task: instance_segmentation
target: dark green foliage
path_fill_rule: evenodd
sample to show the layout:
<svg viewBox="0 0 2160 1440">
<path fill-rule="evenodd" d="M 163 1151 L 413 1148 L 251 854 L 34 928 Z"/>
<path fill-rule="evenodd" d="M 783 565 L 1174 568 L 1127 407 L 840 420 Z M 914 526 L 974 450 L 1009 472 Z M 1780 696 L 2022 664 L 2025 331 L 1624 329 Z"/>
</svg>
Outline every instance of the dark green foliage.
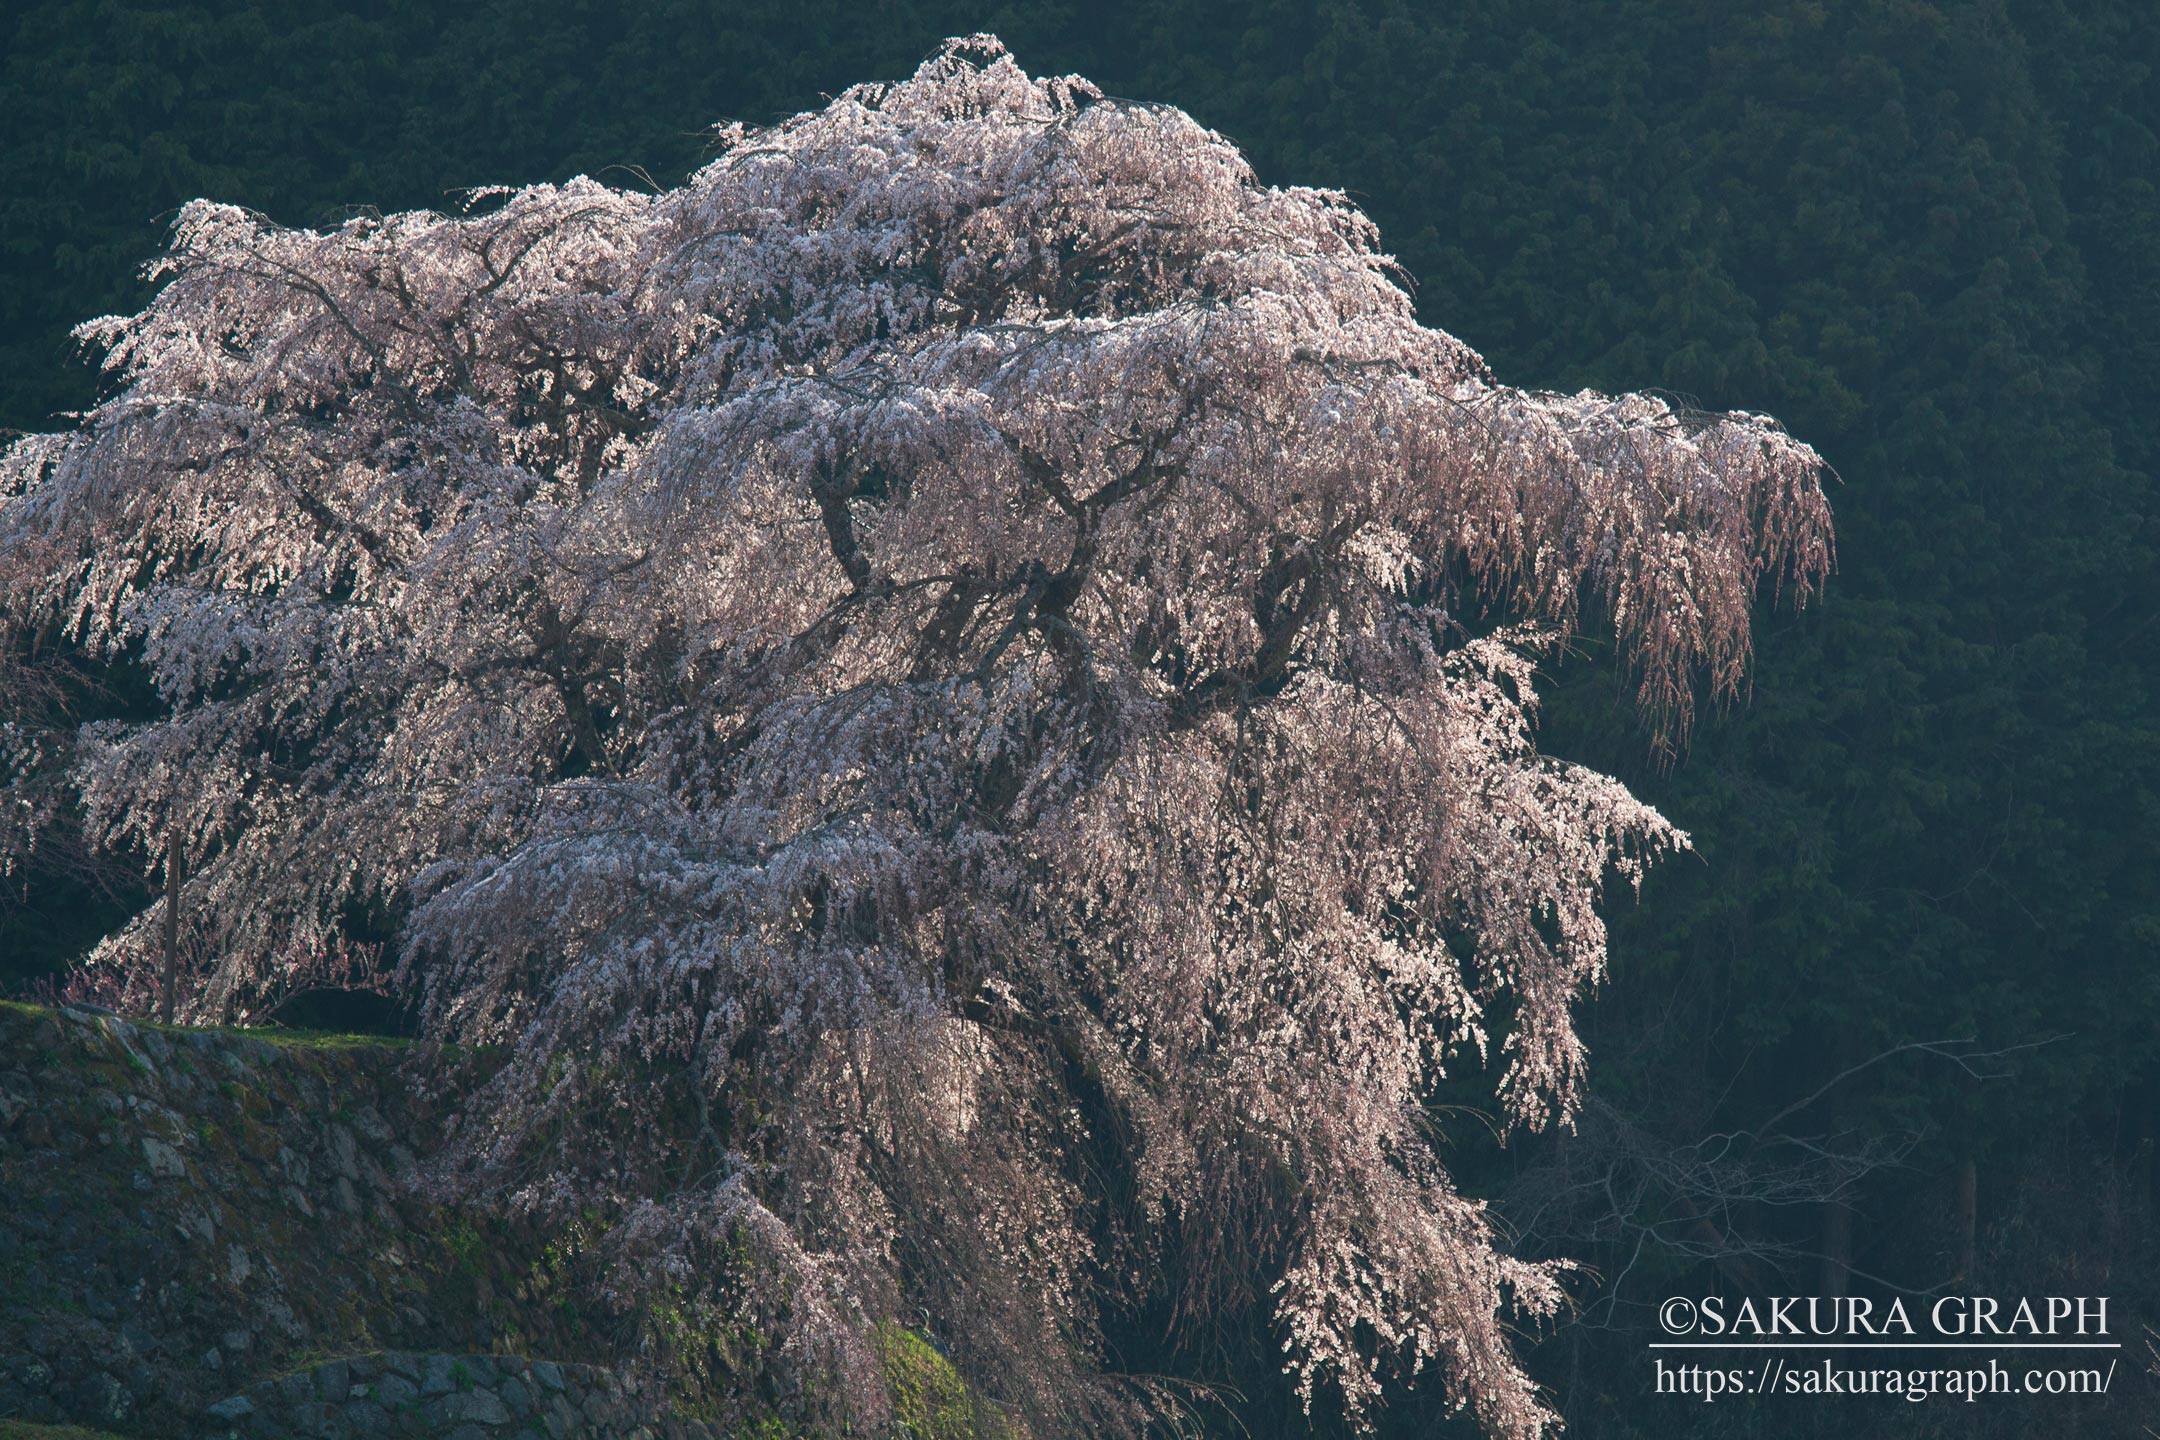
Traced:
<svg viewBox="0 0 2160 1440">
<path fill-rule="evenodd" d="M 776 121 L 861 78 L 906 75 L 943 35 L 996 22 L 1018 47 L 1058 21 L 1058 9 L 1029 7 L 1027 20 L 956 4 L 861 7 L 829 1 L 748 7 L 680 1 L 626 6 L 590 2 L 440 6 L 411 0 L 135 4 L 112 0 L 48 0 L 7 7 L 0 39 L 0 295 L 0 426 L 39 430 L 92 396 L 88 370 L 70 363 L 69 328 L 96 314 L 136 309 L 147 293 L 136 272 L 162 246 L 165 223 L 179 203 L 205 195 L 251 206 L 289 224 L 328 224 L 359 210 L 450 206 L 465 187 L 590 173 L 634 185 L 638 168 L 669 184 L 698 162 L 715 120 Z"/>
<path fill-rule="evenodd" d="M 1819 608 L 1762 625 L 1751 700 L 1701 725 L 1680 765 L 1662 773 L 1609 662 L 1588 652 L 1555 677 L 1548 747 L 1626 777 L 1698 840 L 1619 922 L 1615 979 L 1588 1018 L 1596 1093 L 1670 1144 L 1760 1124 L 1849 1068 L 1909 1041 L 1969 1040 L 2007 1054 L 1974 1068 L 1915 1051 L 1866 1067 L 1782 1123 L 1794 1134 L 1916 1137 L 1906 1168 L 1862 1178 L 1855 1191 L 1854 1272 L 1924 1289 L 1952 1278 L 1956 1173 L 1970 1159 L 1977 1177 L 1976 1288 L 2079 1281 L 2151 1302 L 2160 1109 L 2160 904 L 2155 879 L 2156 462 L 2160 462 L 2160 25 L 2134 0 L 1847 0 L 1248 4 L 1187 0 L 1090 6 L 598 4 L 163 6 L 48 0 L 15 11 L 0 85 L 0 424 L 33 428 L 90 397 L 89 372 L 66 362 L 68 324 L 140 301 L 133 268 L 158 247 L 160 214 L 200 193 L 316 224 L 360 206 L 446 205 L 454 188 L 639 166 L 667 184 L 696 162 L 709 121 L 774 119 L 854 80 L 903 75 L 942 35 L 995 28 L 1032 71 L 1081 70 L 1115 93 L 1175 102 L 1242 143 L 1266 180 L 1342 186 L 1371 212 L 1415 279 L 1425 315 L 1480 348 L 1511 383 L 1627 389 L 1659 384 L 1704 406 L 1771 411 L 1837 466 L 1840 568 Z M 1621 1308 L 1614 1335 L 1576 1335 L 1543 1358 L 1579 1434 L 1666 1434 L 1713 1420 L 1654 1408 L 1637 1311 Z M 1721 1223 L 1815 1250 L 1819 1215 L 1737 1206 Z M 1295 1426 L 1261 1362 L 1240 1374 L 1255 1435 Z M 1720 1284 L 1711 1266 L 1654 1258 L 1629 1294 Z M 1491 1161 L 1492 1184 L 1549 1157 L 1536 1147 Z M 2136 1433 L 2128 1403 L 2078 1433 Z M 1786 1294 L 1818 1283 L 1806 1261 L 1783 1273 Z M 1432 1417 L 1409 1403 L 1395 1417 L 1412 1434 Z M 2001 1434 L 2053 1419 L 2004 1412 Z M 1587 1255 L 1610 1276 L 1626 1255 Z"/>
</svg>

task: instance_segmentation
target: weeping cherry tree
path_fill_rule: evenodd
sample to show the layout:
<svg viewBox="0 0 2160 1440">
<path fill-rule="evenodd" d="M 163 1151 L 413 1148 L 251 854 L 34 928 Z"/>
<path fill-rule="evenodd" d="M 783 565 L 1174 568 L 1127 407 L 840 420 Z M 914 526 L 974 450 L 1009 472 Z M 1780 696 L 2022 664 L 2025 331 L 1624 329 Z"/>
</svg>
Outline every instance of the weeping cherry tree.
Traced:
<svg viewBox="0 0 2160 1440">
<path fill-rule="evenodd" d="M 1103 1327 L 1152 1294 L 1186 1322 L 1235 1304 L 1264 1306 L 1298 1391 L 1365 1423 L 1392 1383 L 1437 1384 L 1495 1435 L 1538 1436 L 1555 1419 L 1510 1352 L 1509 1328 L 1564 1301 L 1557 1268 L 1515 1260 L 1447 1172 L 1430 1099 L 1445 1076 L 1487 1076 L 1506 1127 L 1566 1121 L 1585 1074 L 1571 1009 L 1606 965 L 1600 898 L 1686 839 L 1614 780 L 1537 753 L 1533 667 L 1579 623 L 1610 626 L 1663 736 L 1742 679 L 1757 598 L 1806 598 L 1830 563 L 1819 459 L 1762 415 L 1684 413 L 1655 398 L 1509 389 L 1460 341 L 1422 325 L 1370 222 L 1337 192 L 1260 186 L 1234 145 L 1174 109 L 1110 99 L 1079 78 L 1031 79 L 987 36 L 949 44 L 906 83 L 862 86 L 772 129 L 723 128 L 714 160 L 679 189 L 637 194 L 584 180 L 479 193 L 457 214 L 368 215 L 319 233 L 204 201 L 182 211 L 149 309 L 81 327 L 106 356 L 109 396 L 67 433 L 19 439 L 0 466 L 0 615 L 14 672 L 51 653 L 138 666 L 156 685 L 155 715 L 74 726 L 20 705 L 4 733 L 11 865 L 65 812 L 99 852 L 135 857 L 151 901 L 88 961 L 146 1010 L 176 983 L 182 1022 L 246 1016 L 366 908 L 395 917 L 397 969 L 433 1040 L 500 1048 L 504 1065 L 463 1107 L 438 1183 L 546 1219 L 600 1213 L 618 1301 L 671 1285 L 749 1326 L 804 1413 L 873 1428 L 887 1413 L 875 1352 L 882 1325 L 925 1317 L 976 1388 L 1044 1436 L 1140 1423 L 1169 1393 L 1110 1372 Z M 174 931 L 201 960 L 171 976 Z"/>
</svg>

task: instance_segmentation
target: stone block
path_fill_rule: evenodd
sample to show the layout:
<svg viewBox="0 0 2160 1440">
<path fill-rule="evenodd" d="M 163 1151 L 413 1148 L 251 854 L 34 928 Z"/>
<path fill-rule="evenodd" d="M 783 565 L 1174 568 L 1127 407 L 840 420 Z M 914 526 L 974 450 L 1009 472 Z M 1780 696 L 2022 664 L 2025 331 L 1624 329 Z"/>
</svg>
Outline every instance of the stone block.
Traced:
<svg viewBox="0 0 2160 1440">
<path fill-rule="evenodd" d="M 497 1394 L 487 1388 L 443 1394 L 428 1402 L 426 1410 L 429 1419 L 438 1425 L 450 1425 L 466 1422 L 493 1427 L 507 1424 L 513 1419 L 509 1409 Z"/>
</svg>

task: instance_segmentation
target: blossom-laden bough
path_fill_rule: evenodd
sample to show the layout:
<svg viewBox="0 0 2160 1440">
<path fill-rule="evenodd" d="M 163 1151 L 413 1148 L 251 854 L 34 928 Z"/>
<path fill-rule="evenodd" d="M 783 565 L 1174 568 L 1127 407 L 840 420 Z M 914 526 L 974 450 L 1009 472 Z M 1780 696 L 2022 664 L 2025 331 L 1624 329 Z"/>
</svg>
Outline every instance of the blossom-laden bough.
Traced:
<svg viewBox="0 0 2160 1440">
<path fill-rule="evenodd" d="M 925 1316 L 965 1375 L 1044 1436 L 1137 1422 L 1169 1392 L 1105 1372 L 1104 1316 L 1176 1275 L 1187 1317 L 1243 1292 L 1270 1306 L 1297 1387 L 1367 1420 L 1393 1381 L 1439 1383 L 1496 1435 L 1538 1435 L 1554 1418 L 1511 1354 L 1507 1324 L 1561 1303 L 1557 1270 L 1512 1259 L 1445 1171 L 1428 1102 L 1444 1074 L 1492 1072 L 1506 1123 L 1535 1128 L 1575 1105 L 1585 1064 L 1570 1009 L 1606 964 L 1600 893 L 1686 839 L 1610 778 L 1541 756 L 1532 743 L 1534 661 L 1588 615 L 1610 623 L 1666 736 L 1685 728 L 1697 687 L 1734 692 L 1761 591 L 1805 599 L 1830 563 L 1818 457 L 1762 416 L 1685 414 L 1654 398 L 1508 389 L 1465 344 L 1419 323 L 1370 222 L 1336 192 L 1261 187 L 1234 146 L 1174 109 L 1110 99 L 1080 79 L 1031 79 L 987 36 L 949 44 L 904 84 L 863 86 L 769 130 L 723 129 L 717 157 L 679 189 L 635 194 L 585 180 L 476 194 L 460 214 L 367 215 L 320 234 L 205 201 L 184 209 L 148 310 L 82 327 L 108 354 L 111 394 L 70 433 L 19 440 L 0 471 L 0 590 L 15 665 L 54 649 L 146 667 L 158 713 L 71 729 L 18 714 L 8 736 L 19 822 L 71 807 L 103 850 L 185 858 L 175 919 L 218 959 L 179 1010 L 214 1021 L 276 986 L 274 957 L 331 945 L 356 907 L 401 917 L 401 966 L 434 1038 L 504 1047 L 508 1063 L 461 1114 L 446 1183 L 545 1214 L 604 1213 L 620 1298 L 663 1283 L 745 1319 L 795 1404 L 864 1425 L 881 1417 L 877 1327 Z M 95 953 L 116 975 L 156 976 L 163 897 Z"/>
</svg>

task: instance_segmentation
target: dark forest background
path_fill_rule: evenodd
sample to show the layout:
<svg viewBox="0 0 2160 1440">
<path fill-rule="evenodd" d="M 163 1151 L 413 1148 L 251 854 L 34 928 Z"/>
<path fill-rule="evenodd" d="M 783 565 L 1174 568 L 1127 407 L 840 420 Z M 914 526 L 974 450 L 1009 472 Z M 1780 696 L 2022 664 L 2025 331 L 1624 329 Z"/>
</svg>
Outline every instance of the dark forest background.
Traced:
<svg viewBox="0 0 2160 1440">
<path fill-rule="evenodd" d="M 1653 1305 L 1667 1293 L 2110 1294 L 2121 1339 L 2160 1318 L 2160 902 L 2156 897 L 2156 462 L 2160 462 L 2160 17 L 2146 1 L 1546 0 L 1542 3 L 1036 3 L 1005 8 L 898 0 L 533 0 L 520 4 L 10 0 L 0 28 L 0 427 L 53 429 L 96 390 L 66 331 L 85 317 L 136 308 L 173 206 L 205 194 L 296 224 L 331 224 L 359 208 L 446 207 L 461 187 L 592 174 L 617 184 L 674 183 L 698 163 L 714 120 L 773 121 L 855 81 L 902 77 L 945 35 L 994 29 L 1033 73 L 1078 70 L 1116 94 L 1175 103 L 1242 144 L 1265 180 L 1348 189 L 1416 280 L 1422 315 L 1478 347 L 1512 384 L 1665 390 L 1699 406 L 1770 411 L 1835 465 L 1840 566 L 1820 606 L 1764 616 L 1750 698 L 1701 724 L 1677 766 L 1662 768 L 1613 668 L 1589 645 L 1551 674 L 1546 748 L 1619 774 L 1695 836 L 1698 849 L 1616 904 L 1615 973 L 1588 1012 L 1594 1100 L 1577 1135 L 1495 1147 L 1474 1119 L 1448 1112 L 1469 1183 L 1493 1197 L 1526 1250 L 1585 1261 L 1575 1322 L 1524 1343 L 1578 1436 L 2143 1434 L 2160 1412 L 2126 1373 L 2105 1404 L 1696 1401 L 1652 1393 Z M 1142 1316 L 1120 1340 L 1123 1363 L 1225 1377 L 1244 1398 L 1218 1419 L 1259 1436 L 1304 1432 L 1265 1334 L 1229 1331 L 1169 1352 Z M 112 917 L 91 888 L 48 884 L 0 911 L 0 981 L 18 986 L 78 955 Z M 1440 1407 L 1412 1395 L 1390 1412 L 1390 1433 L 1434 1434 Z"/>
</svg>

